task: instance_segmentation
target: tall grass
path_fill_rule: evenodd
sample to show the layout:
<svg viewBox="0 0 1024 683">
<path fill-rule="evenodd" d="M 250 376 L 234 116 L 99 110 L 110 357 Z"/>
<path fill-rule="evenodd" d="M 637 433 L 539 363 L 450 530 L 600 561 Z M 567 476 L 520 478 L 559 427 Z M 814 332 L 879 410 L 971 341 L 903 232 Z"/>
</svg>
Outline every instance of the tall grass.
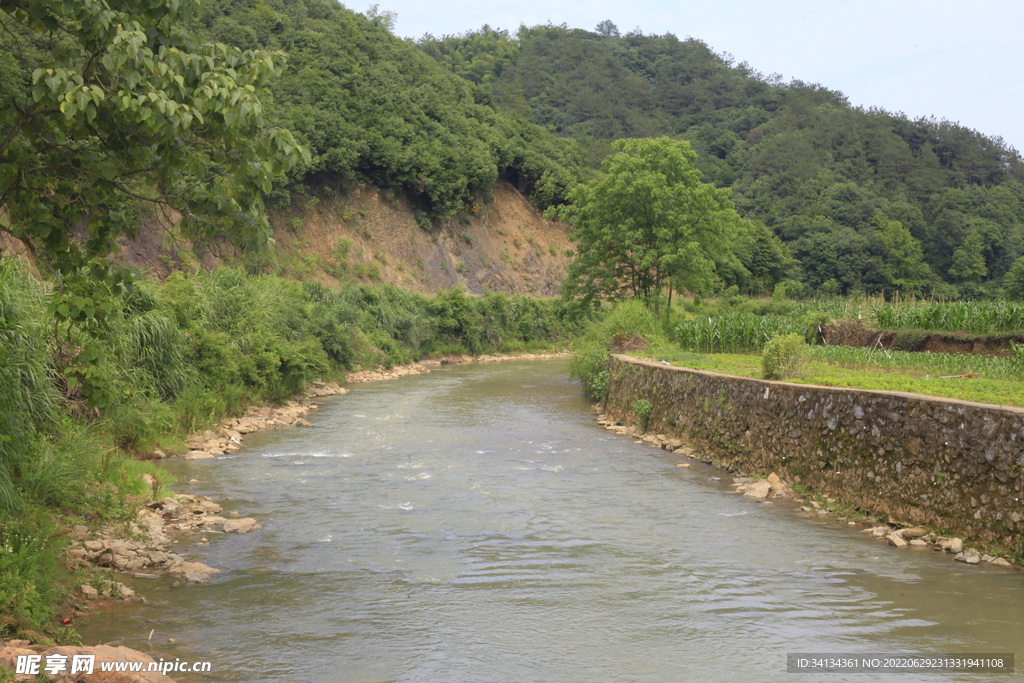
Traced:
<svg viewBox="0 0 1024 683">
<path fill-rule="evenodd" d="M 688 305 L 697 318 L 684 322 L 681 343 L 704 344 L 703 352 L 723 342 L 728 350 L 740 350 L 749 345 L 744 339 L 744 329 L 752 324 L 745 316 L 770 318 L 774 316 L 798 319 L 811 312 L 835 319 L 858 319 L 886 330 L 906 330 L 910 329 L 978 334 L 1024 333 L 1024 301 L 962 301 L 944 302 L 910 299 L 896 299 L 888 302 L 880 297 L 825 297 L 818 300 L 805 302 L 747 299 L 706 302 L 700 306 Z M 728 328 L 734 328 L 738 336 L 736 344 L 727 341 L 731 333 Z M 714 321 L 724 318 L 720 323 L 713 322 L 702 327 L 709 317 Z"/>
<path fill-rule="evenodd" d="M 60 397 L 51 374 L 51 353 L 46 341 L 49 335 L 43 289 L 31 276 L 21 262 L 11 259 L 0 259 L 0 517 L 12 514 L 20 507 L 22 496 L 18 483 L 31 468 L 35 446 L 45 431 L 53 428 L 58 420 Z"/>
</svg>

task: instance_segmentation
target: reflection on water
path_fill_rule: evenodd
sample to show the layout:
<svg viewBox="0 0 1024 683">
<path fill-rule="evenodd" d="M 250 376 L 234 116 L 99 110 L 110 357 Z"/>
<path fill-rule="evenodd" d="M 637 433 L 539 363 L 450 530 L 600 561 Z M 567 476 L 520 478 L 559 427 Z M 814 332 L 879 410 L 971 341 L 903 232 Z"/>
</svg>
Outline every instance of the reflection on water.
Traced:
<svg viewBox="0 0 1024 683">
<path fill-rule="evenodd" d="M 839 522 L 795 514 L 788 504 L 766 505 L 728 493 L 729 476 L 703 465 L 676 469 L 677 457 L 605 432 L 565 375 L 564 361 L 533 361 L 458 367 L 392 382 L 358 386 L 350 395 L 331 399 L 313 419 L 316 427 L 253 435 L 242 452 L 214 461 L 173 464 L 179 474 L 205 482 L 190 488 L 260 521 L 263 531 L 241 536 L 216 536 L 195 558 L 224 570 L 210 586 L 172 588 L 163 581 L 133 584 L 152 600 L 148 606 L 124 606 L 81 627 L 87 640 L 116 640 L 164 659 L 211 660 L 213 674 L 178 675 L 178 681 L 522 682 L 810 680 L 785 673 L 786 652 L 1011 652 L 1024 641 L 1024 574 L 961 565 L 936 552 L 894 549 Z M 900 681 L 961 680 L 949 675 L 889 674 Z M 830 674 L 828 681 L 865 680 L 862 674 Z M 962 680 L 1007 680 L 1006 675 L 973 675 Z"/>
</svg>

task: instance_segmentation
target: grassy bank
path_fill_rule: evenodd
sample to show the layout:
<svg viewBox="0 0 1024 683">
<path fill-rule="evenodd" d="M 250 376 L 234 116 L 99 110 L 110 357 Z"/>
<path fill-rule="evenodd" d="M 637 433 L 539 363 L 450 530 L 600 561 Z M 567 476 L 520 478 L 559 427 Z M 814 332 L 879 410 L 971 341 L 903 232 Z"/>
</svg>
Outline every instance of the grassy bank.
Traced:
<svg viewBox="0 0 1024 683">
<path fill-rule="evenodd" d="M 1009 360 L 959 355 L 902 353 L 897 351 L 875 351 L 845 347 L 809 347 L 795 374 L 783 381 L 847 388 L 907 392 L 991 404 L 1024 407 L 1024 386 L 1021 381 L 1012 378 L 1011 371 L 1005 367 Z M 701 354 L 684 351 L 671 345 L 660 345 L 653 348 L 631 352 L 634 356 L 670 362 L 674 365 L 758 379 L 763 377 L 761 356 L 753 354 Z M 980 375 L 987 363 L 991 376 Z"/>
<path fill-rule="evenodd" d="M 57 615 L 70 590 L 83 579 L 65 567 L 61 557 L 70 524 L 98 525 L 129 519 L 131 500 L 154 494 L 139 476 L 156 468 L 132 457 L 159 448 L 169 452 L 184 450 L 184 438 L 252 405 L 279 403 L 301 392 L 312 379 L 343 377 L 347 371 L 402 364 L 430 356 L 550 349 L 575 333 L 578 323 L 571 310 L 556 302 L 496 294 L 470 298 L 457 288 L 427 298 L 387 285 L 375 287 L 346 282 L 336 289 L 228 268 L 193 274 L 176 273 L 162 283 L 142 279 L 115 300 L 116 309 L 103 326 L 59 323 L 51 308 L 50 287 L 37 281 L 18 259 L 0 258 L 0 638 L 35 631 L 61 636 Z"/>
</svg>

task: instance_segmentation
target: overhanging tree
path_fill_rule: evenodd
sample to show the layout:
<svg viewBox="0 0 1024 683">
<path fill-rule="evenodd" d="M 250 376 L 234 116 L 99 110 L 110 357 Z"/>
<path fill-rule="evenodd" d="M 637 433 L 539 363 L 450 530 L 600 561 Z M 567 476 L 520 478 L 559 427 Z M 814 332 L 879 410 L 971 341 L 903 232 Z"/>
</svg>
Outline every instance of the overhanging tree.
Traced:
<svg viewBox="0 0 1024 683">
<path fill-rule="evenodd" d="M 283 54 L 239 50 L 219 44 L 200 44 L 181 29 L 195 5 L 187 0 L 0 0 L 0 203 L 0 230 L 24 242 L 59 281 L 51 306 L 59 322 L 94 333 L 117 308 L 113 297 L 128 275 L 105 258 L 117 250 L 117 237 L 136 230 L 138 206 L 148 203 L 181 211 L 181 228 L 194 235 L 228 234 L 247 246 L 265 245 L 271 231 L 263 209 L 263 195 L 271 190 L 272 179 L 308 156 L 287 130 L 269 128 L 264 120 L 258 91 L 283 68 Z M 104 406 L 103 380 L 95 375 L 96 348 L 84 341 L 84 348 L 72 343 L 64 372 L 70 388 L 81 383 L 92 405 Z"/>
<path fill-rule="evenodd" d="M 6 49 L 0 47 L 0 76 L 10 85 L 0 105 L 0 228 L 34 248 L 59 274 L 68 275 L 116 250 L 116 238 L 137 225 L 126 206 L 142 202 L 168 205 L 183 212 L 183 227 L 204 234 L 227 232 L 252 245 L 265 244 L 270 232 L 261 201 L 275 175 L 293 166 L 304 154 L 287 130 L 269 128 L 264 121 L 258 91 L 283 68 L 283 54 L 239 50 L 219 44 L 200 44 L 181 30 L 195 4 L 186 0 L 0 0 L 0 29 Z"/>
<path fill-rule="evenodd" d="M 664 138 L 632 139 L 614 143 L 619 152 L 604 161 L 604 174 L 594 181 L 577 186 L 569 195 L 571 204 L 552 210 L 551 215 L 570 224 L 577 252 L 563 290 L 566 295 L 590 301 L 639 296 L 659 313 L 662 293 L 685 289 L 703 292 L 716 280 L 716 264 L 728 263 L 733 269 L 743 269 L 731 250 L 732 239 L 741 231 L 743 222 L 732 207 L 729 190 L 701 182 L 701 174 L 694 166 L 697 156 L 687 142 Z"/>
</svg>

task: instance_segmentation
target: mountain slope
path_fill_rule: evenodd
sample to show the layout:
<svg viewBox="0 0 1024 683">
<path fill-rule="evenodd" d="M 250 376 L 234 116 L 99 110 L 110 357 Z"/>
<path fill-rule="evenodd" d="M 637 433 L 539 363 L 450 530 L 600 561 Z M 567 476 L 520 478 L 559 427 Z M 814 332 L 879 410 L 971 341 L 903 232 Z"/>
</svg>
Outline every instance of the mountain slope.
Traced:
<svg viewBox="0 0 1024 683">
<path fill-rule="evenodd" d="M 950 122 L 933 119 L 910 120 L 901 114 L 852 107 L 842 93 L 799 81 L 785 82 L 715 53 L 699 40 L 634 33 L 621 36 L 609 26 L 604 34 L 553 26 L 536 26 L 514 34 L 485 27 L 478 32 L 420 40 L 419 48 L 455 73 L 476 82 L 499 108 L 520 113 L 561 135 L 579 140 L 593 166 L 608 150 L 608 141 L 623 137 L 669 135 L 689 139 L 700 155 L 699 165 L 708 180 L 734 189 L 734 199 L 743 216 L 762 221 L 789 245 L 798 263 L 791 275 L 809 288 L 843 293 L 899 289 L 905 292 L 973 296 L 998 293 L 1003 276 L 1024 251 L 1024 167 L 1019 153 L 1001 140 Z"/>
</svg>

